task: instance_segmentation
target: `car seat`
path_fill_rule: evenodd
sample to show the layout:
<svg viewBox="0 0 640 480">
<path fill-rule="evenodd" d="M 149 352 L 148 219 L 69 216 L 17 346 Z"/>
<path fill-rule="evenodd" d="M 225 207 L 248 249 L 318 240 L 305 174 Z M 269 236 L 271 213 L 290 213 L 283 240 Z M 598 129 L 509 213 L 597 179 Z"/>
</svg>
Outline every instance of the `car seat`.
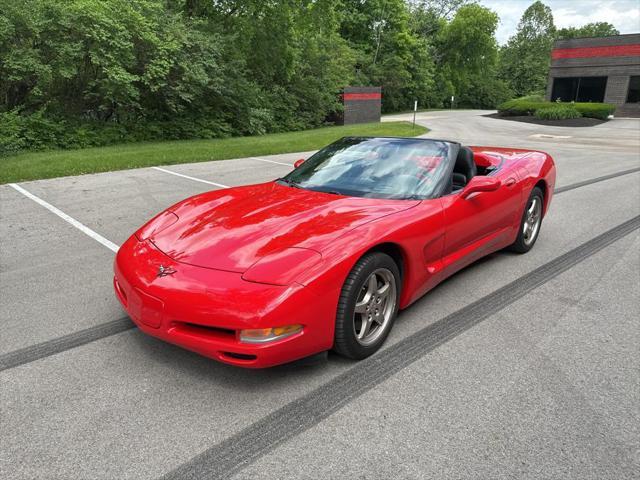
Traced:
<svg viewBox="0 0 640 480">
<path fill-rule="evenodd" d="M 454 190 L 455 188 L 455 183 L 464 181 L 462 187 L 469 183 L 473 177 L 477 174 L 477 168 L 474 159 L 473 151 L 467 147 L 461 146 L 458 152 L 453 172 Z"/>
</svg>

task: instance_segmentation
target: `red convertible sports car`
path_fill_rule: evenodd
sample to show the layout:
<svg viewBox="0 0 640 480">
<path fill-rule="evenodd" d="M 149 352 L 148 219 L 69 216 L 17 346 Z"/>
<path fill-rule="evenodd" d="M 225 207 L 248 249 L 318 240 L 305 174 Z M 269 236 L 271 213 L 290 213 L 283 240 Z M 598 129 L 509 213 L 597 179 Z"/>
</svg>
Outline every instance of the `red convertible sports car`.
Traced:
<svg viewBox="0 0 640 480">
<path fill-rule="evenodd" d="M 552 158 L 544 152 L 494 147 L 465 147 L 455 142 L 429 139 L 347 137 L 329 145 L 305 161 L 297 161 L 294 170 L 284 177 L 267 183 L 211 191 L 183 200 L 150 220 L 123 244 L 116 256 L 114 286 L 118 298 L 140 330 L 168 342 L 233 365 L 256 368 L 288 362 L 332 349 L 350 358 L 363 359 L 378 350 L 389 333 L 399 309 L 405 308 L 447 277 L 485 255 L 507 247 L 522 254 L 533 247 L 554 191 L 555 167 Z"/>
</svg>

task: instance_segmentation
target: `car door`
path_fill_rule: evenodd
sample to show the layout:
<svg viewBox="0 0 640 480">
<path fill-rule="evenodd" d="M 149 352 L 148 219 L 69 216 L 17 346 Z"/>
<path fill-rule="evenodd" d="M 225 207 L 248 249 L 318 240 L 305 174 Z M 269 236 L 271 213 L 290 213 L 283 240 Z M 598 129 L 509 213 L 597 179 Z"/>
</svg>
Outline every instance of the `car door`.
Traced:
<svg viewBox="0 0 640 480">
<path fill-rule="evenodd" d="M 447 276 L 483 256 L 505 246 L 513 234 L 513 229 L 515 210 L 520 203 L 520 192 L 515 171 L 499 177 L 502 185 L 494 191 L 476 192 L 466 196 L 464 189 L 441 197 L 445 227 L 445 238 L 443 254 L 443 271 Z"/>
</svg>

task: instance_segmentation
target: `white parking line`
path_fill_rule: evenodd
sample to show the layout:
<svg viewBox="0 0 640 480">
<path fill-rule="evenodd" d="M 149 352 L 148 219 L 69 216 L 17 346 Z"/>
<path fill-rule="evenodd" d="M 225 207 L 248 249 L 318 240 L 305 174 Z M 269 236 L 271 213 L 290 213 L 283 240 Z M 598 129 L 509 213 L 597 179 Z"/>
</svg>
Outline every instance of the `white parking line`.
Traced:
<svg viewBox="0 0 640 480">
<path fill-rule="evenodd" d="M 530 135 L 530 138 L 539 138 L 558 139 L 566 139 L 573 138 L 570 136 L 561 135 L 543 134 L 534 134 Z"/>
<path fill-rule="evenodd" d="M 211 185 L 217 186 L 223 188 L 231 188 L 227 185 L 221 184 L 190 176 L 182 174 L 169 170 L 159 167 L 150 167 L 150 168 L 169 174 L 188 179 L 194 181 Z"/>
<path fill-rule="evenodd" d="M 13 188 L 17 191 L 45 208 L 93 239 L 100 243 L 114 252 L 118 252 L 119 246 L 105 238 L 91 229 L 45 201 L 29 192 L 22 187 L 14 183 L 10 183 L 9 186 Z"/>
<path fill-rule="evenodd" d="M 288 167 L 293 168 L 293 165 L 288 163 L 280 162 L 262 158 L 256 157 L 249 157 L 249 158 L 260 161 L 274 164 L 283 165 Z"/>
</svg>

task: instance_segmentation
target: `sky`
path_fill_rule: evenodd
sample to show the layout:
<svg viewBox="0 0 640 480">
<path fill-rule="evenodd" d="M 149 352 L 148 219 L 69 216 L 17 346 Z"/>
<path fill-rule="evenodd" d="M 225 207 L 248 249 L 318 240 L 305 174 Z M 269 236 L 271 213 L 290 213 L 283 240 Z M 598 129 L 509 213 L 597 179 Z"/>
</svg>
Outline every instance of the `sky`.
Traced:
<svg viewBox="0 0 640 480">
<path fill-rule="evenodd" d="M 612 24 L 622 33 L 640 33 L 640 0 L 542 0 L 552 11 L 556 28 L 562 28 L 572 26 L 581 26 L 588 23 L 597 22 L 608 22 Z M 503 44 L 515 33 L 518 23 L 524 11 L 535 0 L 478 0 L 479 3 L 495 11 L 500 16 L 500 22 L 496 34 L 498 43 Z"/>
</svg>

